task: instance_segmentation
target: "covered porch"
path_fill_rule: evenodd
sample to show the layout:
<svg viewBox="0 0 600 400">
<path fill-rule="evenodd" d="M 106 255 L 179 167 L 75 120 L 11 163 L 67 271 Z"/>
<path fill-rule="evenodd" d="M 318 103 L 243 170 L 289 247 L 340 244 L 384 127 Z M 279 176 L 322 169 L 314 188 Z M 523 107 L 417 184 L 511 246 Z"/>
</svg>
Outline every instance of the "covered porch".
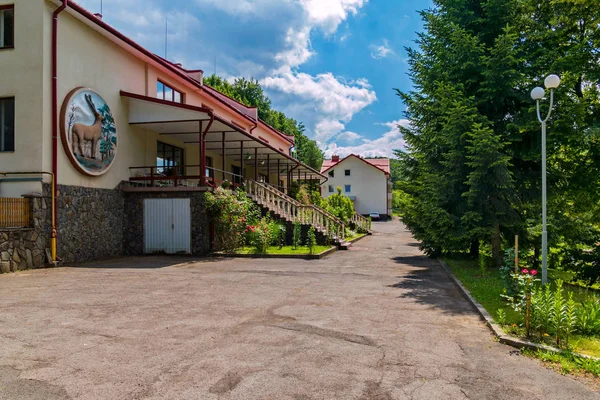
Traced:
<svg viewBox="0 0 600 400">
<path fill-rule="evenodd" d="M 147 165 L 131 166 L 128 186 L 130 190 L 202 190 L 220 185 L 226 180 L 233 186 L 241 186 L 248 180 L 265 183 L 288 195 L 293 181 L 303 181 L 317 189 L 327 178 L 290 155 L 293 143 L 287 138 L 256 131 L 257 121 L 248 119 L 248 127 L 227 119 L 209 108 L 171 102 L 131 93 L 121 92 L 121 96 L 129 102 L 129 124 L 152 134 L 156 139 L 147 144 Z"/>
</svg>

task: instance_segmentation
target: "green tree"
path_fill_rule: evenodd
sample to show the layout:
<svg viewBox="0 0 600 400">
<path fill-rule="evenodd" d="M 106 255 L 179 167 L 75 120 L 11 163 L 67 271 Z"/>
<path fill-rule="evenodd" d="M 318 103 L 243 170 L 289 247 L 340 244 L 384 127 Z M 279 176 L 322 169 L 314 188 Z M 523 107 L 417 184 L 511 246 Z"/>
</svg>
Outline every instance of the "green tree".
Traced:
<svg viewBox="0 0 600 400">
<path fill-rule="evenodd" d="M 204 78 L 203 82 L 222 93 L 250 107 L 257 107 L 259 118 L 276 129 L 286 134 L 295 138 L 295 146 L 298 159 L 313 168 L 319 170 L 322 164 L 324 158 L 324 154 L 318 147 L 316 141 L 309 139 L 305 134 L 305 128 L 303 124 L 292 118 L 288 117 L 282 112 L 271 109 L 271 100 L 264 92 L 258 81 L 254 79 L 238 78 L 232 83 L 214 74 Z"/>
<path fill-rule="evenodd" d="M 347 224 L 355 212 L 353 202 L 349 197 L 342 194 L 342 188 L 337 186 L 337 192 L 331 195 L 325 199 L 325 209 L 332 214 Z"/>
</svg>

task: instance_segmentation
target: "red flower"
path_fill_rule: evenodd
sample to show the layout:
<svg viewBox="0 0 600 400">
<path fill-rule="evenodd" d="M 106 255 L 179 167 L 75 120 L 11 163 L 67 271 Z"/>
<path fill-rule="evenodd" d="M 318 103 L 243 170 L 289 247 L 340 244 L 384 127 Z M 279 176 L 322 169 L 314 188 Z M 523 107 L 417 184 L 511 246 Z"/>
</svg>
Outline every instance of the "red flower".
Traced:
<svg viewBox="0 0 600 400">
<path fill-rule="evenodd" d="M 532 276 L 533 276 L 537 275 L 537 271 L 535 270 L 531 270 L 530 272 Z"/>
<path fill-rule="evenodd" d="M 529 273 L 528 269 L 524 268 L 521 272 L 524 274 L 528 274 Z"/>
</svg>

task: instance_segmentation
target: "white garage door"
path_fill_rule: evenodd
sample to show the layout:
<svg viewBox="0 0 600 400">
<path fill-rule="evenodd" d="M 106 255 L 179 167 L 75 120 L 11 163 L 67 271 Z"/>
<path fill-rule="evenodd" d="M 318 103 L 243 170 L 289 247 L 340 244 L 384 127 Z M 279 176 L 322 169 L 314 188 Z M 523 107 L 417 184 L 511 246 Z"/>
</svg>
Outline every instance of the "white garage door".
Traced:
<svg viewBox="0 0 600 400">
<path fill-rule="evenodd" d="M 180 253 L 191 253 L 191 216 L 190 199 L 144 199 L 144 233 L 145 253 L 149 253 L 164 252 L 169 254 Z"/>
</svg>

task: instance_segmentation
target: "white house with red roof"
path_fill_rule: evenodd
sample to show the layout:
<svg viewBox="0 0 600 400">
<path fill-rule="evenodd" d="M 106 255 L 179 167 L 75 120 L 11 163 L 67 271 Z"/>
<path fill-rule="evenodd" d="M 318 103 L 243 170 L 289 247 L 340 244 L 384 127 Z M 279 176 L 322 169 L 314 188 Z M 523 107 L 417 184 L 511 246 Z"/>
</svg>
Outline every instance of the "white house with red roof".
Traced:
<svg viewBox="0 0 600 400">
<path fill-rule="evenodd" d="M 329 179 L 321 187 L 321 195 L 325 198 L 337 192 L 337 187 L 341 188 L 343 194 L 348 196 L 353 200 L 356 212 L 363 215 L 367 215 L 375 212 L 380 214 L 384 218 L 392 214 L 392 185 L 390 177 L 390 161 L 386 158 L 363 158 L 357 155 L 352 154 L 344 158 L 336 156 L 324 161 L 320 172 Z"/>
</svg>

